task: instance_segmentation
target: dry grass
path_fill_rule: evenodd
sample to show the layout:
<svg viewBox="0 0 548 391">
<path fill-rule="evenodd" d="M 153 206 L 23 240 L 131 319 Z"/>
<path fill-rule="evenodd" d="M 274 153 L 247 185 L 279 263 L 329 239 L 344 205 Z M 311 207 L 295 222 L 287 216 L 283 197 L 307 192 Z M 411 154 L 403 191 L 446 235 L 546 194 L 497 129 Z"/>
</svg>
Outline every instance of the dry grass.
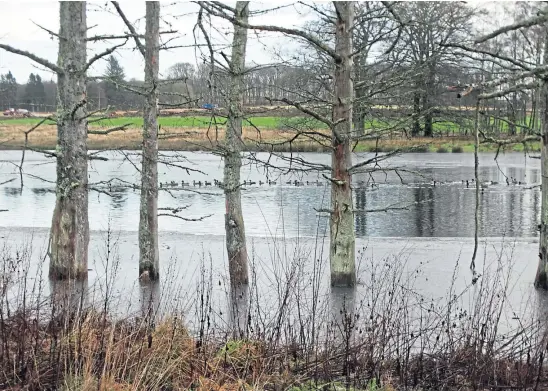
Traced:
<svg viewBox="0 0 548 391">
<path fill-rule="evenodd" d="M 259 150 L 323 152 L 330 151 L 325 139 L 321 140 L 301 137 L 291 143 L 287 142 L 295 137 L 295 132 L 276 129 L 261 129 L 259 133 L 254 127 L 244 127 L 243 135 L 247 148 L 255 151 Z M 210 150 L 215 148 L 224 140 L 225 128 L 219 127 L 215 129 L 162 127 L 159 138 L 159 148 L 163 150 Z M 413 138 L 396 137 L 386 138 L 378 141 L 372 140 L 361 142 L 355 147 L 355 151 L 391 151 L 397 149 L 408 149 L 420 146 L 417 151 L 421 152 L 434 151 L 444 148 L 450 151 L 454 148 L 466 152 L 471 150 L 473 141 L 467 137 Z M 88 138 L 88 148 L 93 150 L 112 149 L 141 149 L 141 129 L 133 127 L 123 131 L 119 131 L 104 135 L 98 135 L 90 134 Z M 21 149 L 24 144 L 24 131 L 28 130 L 28 126 L 12 124 L 5 122 L 0 124 L 0 149 Z M 55 125 L 43 125 L 29 135 L 29 148 L 55 149 L 57 132 Z M 90 126 L 90 130 L 105 130 L 97 126 Z M 325 135 L 328 130 L 317 130 Z"/>
</svg>

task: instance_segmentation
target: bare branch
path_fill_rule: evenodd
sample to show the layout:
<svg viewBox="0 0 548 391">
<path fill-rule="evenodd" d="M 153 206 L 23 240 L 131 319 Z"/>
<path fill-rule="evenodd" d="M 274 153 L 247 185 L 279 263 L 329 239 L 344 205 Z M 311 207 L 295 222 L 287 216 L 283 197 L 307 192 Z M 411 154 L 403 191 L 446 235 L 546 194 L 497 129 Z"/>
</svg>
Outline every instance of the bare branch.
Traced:
<svg viewBox="0 0 548 391">
<path fill-rule="evenodd" d="M 0 44 L 0 48 L 12 53 L 20 55 L 28 58 L 60 75 L 64 74 L 64 70 L 58 66 L 52 63 L 29 52 L 17 49 L 11 46 L 3 44 Z"/>
<path fill-rule="evenodd" d="M 450 43 L 445 44 L 440 42 L 440 46 L 447 47 L 451 47 L 461 49 L 470 52 L 487 55 L 491 57 L 497 58 L 506 61 L 523 69 L 530 71 L 532 67 L 526 66 L 523 62 L 501 54 L 489 52 L 489 51 L 473 48 L 462 44 Z"/>
<path fill-rule="evenodd" d="M 474 41 L 477 44 L 485 42 L 500 35 L 511 31 L 520 29 L 530 27 L 541 24 L 548 21 L 548 14 L 542 13 L 543 14 L 526 20 L 525 20 L 509 25 L 505 26 L 490 33 L 482 37 L 478 38 Z"/>
<path fill-rule="evenodd" d="M 161 213 L 157 215 L 160 216 L 158 217 L 164 216 L 176 218 L 186 221 L 191 222 L 197 222 L 202 221 L 207 218 L 212 216 L 212 214 L 204 216 L 197 218 L 188 218 L 184 217 L 174 214 Z"/>
<path fill-rule="evenodd" d="M 60 39 L 66 40 L 66 38 L 64 37 L 62 38 L 59 34 L 52 31 L 40 25 L 33 21 L 32 22 L 32 23 L 41 29 L 45 31 L 51 35 Z"/>
<path fill-rule="evenodd" d="M 13 178 L 6 181 L 2 182 L 0 182 L 0 185 L 2 185 L 15 181 L 16 178 Z"/>
<path fill-rule="evenodd" d="M 137 34 L 129 33 L 131 34 L 113 35 L 98 35 L 91 37 L 87 37 L 86 41 L 90 42 L 106 40 L 123 39 L 136 38 L 145 38 L 145 35 L 141 34 Z M 159 33 L 161 34 L 173 34 L 179 32 L 175 30 L 170 30 L 168 31 L 163 31 Z"/>
<path fill-rule="evenodd" d="M 127 38 L 123 43 L 116 45 L 112 46 L 112 47 L 100 53 L 98 53 L 91 58 L 86 64 L 83 70 L 83 71 L 87 71 L 91 65 L 100 59 L 111 54 L 117 49 L 123 46 L 127 43 Z"/>
<path fill-rule="evenodd" d="M 132 123 L 127 123 L 116 127 L 110 128 L 106 130 L 100 130 L 102 131 L 96 130 L 94 131 L 88 130 L 88 134 L 99 135 L 107 135 L 114 132 L 119 131 L 124 131 L 128 128 L 126 127 L 133 125 Z"/>
<path fill-rule="evenodd" d="M 216 12 L 211 6 L 214 3 L 210 3 L 199 1 L 198 4 L 209 13 L 215 16 L 217 16 L 229 21 L 233 24 L 242 27 L 254 30 L 277 32 L 284 34 L 298 37 L 304 39 L 336 60 L 340 60 L 340 56 L 331 48 L 322 42 L 322 40 L 307 33 L 301 30 L 288 28 L 284 28 L 279 26 L 267 25 L 252 25 L 247 23 L 243 23 L 233 16 L 229 15 L 225 12 L 221 11 L 218 7 Z"/>
<path fill-rule="evenodd" d="M 501 97 L 510 93 L 524 90 L 528 89 L 532 89 L 536 88 L 540 86 L 540 81 L 536 81 L 532 83 L 523 83 L 517 84 L 500 91 L 496 91 L 491 93 L 480 94 L 478 97 L 479 100 L 484 100 L 499 97 Z"/>
<path fill-rule="evenodd" d="M 110 2 L 113 4 L 117 11 L 120 16 L 128 28 L 132 35 L 138 49 L 144 58 L 145 54 L 145 48 L 141 41 L 140 40 L 138 35 L 134 27 L 127 18 L 126 16 L 120 7 L 118 2 L 116 1 L 114 1 Z"/>
</svg>

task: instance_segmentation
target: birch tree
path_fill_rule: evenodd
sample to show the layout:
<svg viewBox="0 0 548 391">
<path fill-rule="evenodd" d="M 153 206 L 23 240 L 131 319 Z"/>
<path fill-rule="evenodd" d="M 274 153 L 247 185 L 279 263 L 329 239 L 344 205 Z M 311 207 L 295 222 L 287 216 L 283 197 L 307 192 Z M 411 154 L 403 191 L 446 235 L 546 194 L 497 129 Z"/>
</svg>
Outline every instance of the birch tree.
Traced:
<svg viewBox="0 0 548 391">
<path fill-rule="evenodd" d="M 56 73 L 57 77 L 57 146 L 55 152 L 47 154 L 56 158 L 56 202 L 51 225 L 48 254 L 50 258 L 49 274 L 51 278 L 58 279 L 72 278 L 85 279 L 88 273 L 88 255 L 89 233 L 88 210 L 88 162 L 90 158 L 87 153 L 88 116 L 86 109 L 87 100 L 86 93 L 86 73 L 90 66 L 100 59 L 112 53 L 124 43 L 114 46 L 87 59 L 87 42 L 97 38 L 87 38 L 86 9 L 86 1 L 59 2 L 60 28 L 58 34 L 45 29 L 50 34 L 58 38 L 59 44 L 57 65 L 52 63 L 29 52 L 0 43 L 0 48 L 13 53 L 24 56 Z"/>
<path fill-rule="evenodd" d="M 248 277 L 247 252 L 244 221 L 241 202 L 240 179 L 240 172 L 242 164 L 241 155 L 243 143 L 242 138 L 244 72 L 247 40 L 247 28 L 242 26 L 248 23 L 249 9 L 249 1 L 237 1 L 234 16 L 238 23 L 234 23 L 234 32 L 232 46 L 232 53 L 229 65 L 229 84 L 227 104 L 228 114 L 225 138 L 224 169 L 224 190 L 226 202 L 225 224 L 227 253 L 229 261 L 229 272 L 232 287 L 248 284 Z"/>
</svg>

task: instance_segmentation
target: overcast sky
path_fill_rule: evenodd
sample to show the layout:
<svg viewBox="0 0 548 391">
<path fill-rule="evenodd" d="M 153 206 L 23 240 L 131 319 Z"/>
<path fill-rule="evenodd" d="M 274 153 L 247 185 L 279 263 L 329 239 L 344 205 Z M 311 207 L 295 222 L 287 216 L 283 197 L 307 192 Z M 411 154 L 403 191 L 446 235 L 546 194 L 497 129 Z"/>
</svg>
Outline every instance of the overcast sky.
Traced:
<svg viewBox="0 0 548 391">
<path fill-rule="evenodd" d="M 52 62 L 56 63 L 58 42 L 34 23 L 56 32 L 59 28 L 59 2 L 51 1 L 19 2 L 3 2 L 0 14 L 0 42 L 31 52 Z M 176 35 L 162 35 L 162 40 L 173 39 L 168 45 L 191 45 L 195 42 L 193 31 L 196 21 L 198 6 L 189 2 L 162 2 L 162 30 L 178 30 Z M 252 2 L 252 10 L 265 9 L 282 5 L 288 6 L 267 15 L 260 15 L 253 18 L 253 23 L 265 23 L 297 28 L 312 15 L 302 8 L 290 7 L 291 2 Z M 123 22 L 110 5 L 106 10 L 105 3 L 88 2 L 87 15 L 88 27 L 97 26 L 88 31 L 88 36 L 103 34 L 121 34 L 127 31 Z M 248 51 L 248 62 L 261 64 L 272 62 L 274 51 L 286 49 L 291 43 L 286 39 L 271 33 L 261 33 L 261 36 L 250 35 Z M 0 73 L 11 71 L 19 83 L 26 83 L 30 72 L 40 74 L 44 80 L 55 79 L 53 74 L 26 58 L 0 50 Z M 128 41 L 125 48 L 119 49 L 116 54 L 128 78 L 142 79 L 144 64 L 140 53 L 134 50 L 134 42 Z M 191 48 L 179 48 L 160 52 L 160 71 L 163 72 L 176 62 L 189 62 L 195 64 L 200 61 L 201 53 L 199 49 Z M 144 32 L 145 2 L 119 2 L 129 20 L 133 22 L 140 32 Z M 205 24 L 219 45 L 226 44 L 231 40 L 229 23 L 214 17 L 210 26 L 207 20 Z M 115 42 L 88 45 L 88 57 L 107 48 Z M 89 74 L 102 74 L 105 68 L 105 61 L 99 61 L 90 69 Z"/>
<path fill-rule="evenodd" d="M 50 37 L 48 33 L 33 23 L 36 23 L 50 30 L 57 32 L 59 28 L 59 6 L 57 1 L 41 1 L 29 2 L 13 1 L 3 2 L 0 14 L 0 42 L 31 52 L 54 63 L 57 59 L 57 40 Z M 162 40 L 177 37 L 169 45 L 192 45 L 194 41 L 193 29 L 195 25 L 198 6 L 189 2 L 162 2 L 163 30 L 178 30 L 176 35 L 163 35 Z M 292 2 L 275 1 L 267 2 L 251 2 L 251 11 L 283 6 L 283 8 L 264 15 L 255 16 L 251 22 L 258 24 L 270 24 L 288 27 L 297 27 L 313 17 L 313 13 L 302 7 L 294 6 Z M 277 58 L 273 55 L 279 51 L 287 51 L 297 47 L 295 43 L 277 34 L 269 33 L 261 33 L 260 35 L 250 34 L 249 38 L 247 62 L 262 64 L 270 62 Z M 88 36 L 103 34 L 122 34 L 127 30 L 123 22 L 110 5 L 105 9 L 105 3 L 88 2 L 87 21 L 88 27 L 97 26 L 88 31 Z M 30 72 L 40 74 L 44 80 L 55 80 L 54 75 L 26 58 L 0 50 L 0 73 L 11 71 L 19 83 L 26 83 Z M 116 55 L 125 71 L 127 78 L 143 79 L 143 65 L 141 54 L 134 49 L 134 42 L 129 41 L 124 48 L 118 50 Z M 160 58 L 160 73 L 164 71 L 177 62 L 189 62 L 195 64 L 201 61 L 201 49 L 191 48 L 178 48 L 168 51 L 162 51 Z M 120 2 L 121 7 L 140 32 L 144 32 L 145 2 Z M 210 23 L 205 23 L 219 45 L 227 44 L 231 41 L 230 25 L 215 17 Z M 114 42 L 88 45 L 88 57 L 105 49 Z M 102 74 L 105 68 L 105 60 L 94 63 L 88 74 L 93 75 Z M 486 7 L 493 8 L 493 2 L 471 1 Z"/>
</svg>

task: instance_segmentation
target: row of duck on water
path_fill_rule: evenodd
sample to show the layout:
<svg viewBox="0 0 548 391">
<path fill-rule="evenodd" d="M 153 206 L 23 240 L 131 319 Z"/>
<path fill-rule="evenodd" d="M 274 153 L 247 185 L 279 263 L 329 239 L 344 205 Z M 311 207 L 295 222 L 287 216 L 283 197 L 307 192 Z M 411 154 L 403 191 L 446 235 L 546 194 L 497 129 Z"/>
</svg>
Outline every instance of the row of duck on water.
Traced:
<svg viewBox="0 0 548 391">
<path fill-rule="evenodd" d="M 174 181 L 164 182 L 165 183 L 160 182 L 160 188 L 187 187 L 203 187 L 216 187 L 223 188 L 224 184 L 223 182 L 216 179 L 212 181 L 198 181 L 188 182 L 184 181 L 178 182 Z M 296 180 L 286 181 L 285 183 L 286 185 L 295 186 L 325 186 L 328 184 L 326 182 L 315 180 L 317 181 L 301 181 L 294 179 Z M 262 180 L 256 181 L 248 180 L 244 180 L 242 184 L 244 186 L 274 186 L 278 184 L 278 181 L 268 180 Z"/>
<path fill-rule="evenodd" d="M 506 177 L 505 181 L 507 186 L 516 185 L 520 186 L 522 185 L 526 185 L 526 182 L 519 181 L 515 178 L 511 177 L 510 178 Z M 490 186 L 500 185 L 500 182 L 496 181 L 484 181 L 480 183 L 481 188 L 486 188 Z M 475 187 L 476 183 L 475 179 L 464 179 L 460 182 L 468 187 Z M 435 187 L 439 185 L 449 184 L 453 184 L 456 182 L 450 182 L 438 181 L 434 180 L 431 184 Z"/>
<path fill-rule="evenodd" d="M 160 182 L 160 188 L 187 187 L 216 187 L 223 188 L 223 182 L 216 179 L 212 181 L 196 181 L 188 182 L 184 181 L 179 182 L 175 181 L 163 182 L 165 183 Z M 300 181 L 296 179 L 284 182 L 279 182 L 291 186 L 315 186 L 319 187 L 326 186 L 328 183 L 324 181 L 314 180 L 316 181 Z M 241 186 L 273 186 L 278 184 L 278 181 L 268 180 L 262 180 L 256 181 L 248 180 L 244 180 Z M 527 184 L 512 177 L 506 177 L 506 185 L 525 185 Z M 466 185 L 466 187 L 475 187 L 475 179 L 464 179 L 460 182 Z M 500 183 L 496 181 L 485 181 L 481 183 L 481 187 L 484 188 L 494 185 L 499 185 Z M 431 184 L 435 187 L 440 185 L 455 184 L 459 182 L 447 182 L 434 180 Z M 359 181 L 353 184 L 359 187 L 367 186 L 370 184 L 363 181 Z M 375 182 L 371 182 L 371 186 L 376 186 Z"/>
</svg>

